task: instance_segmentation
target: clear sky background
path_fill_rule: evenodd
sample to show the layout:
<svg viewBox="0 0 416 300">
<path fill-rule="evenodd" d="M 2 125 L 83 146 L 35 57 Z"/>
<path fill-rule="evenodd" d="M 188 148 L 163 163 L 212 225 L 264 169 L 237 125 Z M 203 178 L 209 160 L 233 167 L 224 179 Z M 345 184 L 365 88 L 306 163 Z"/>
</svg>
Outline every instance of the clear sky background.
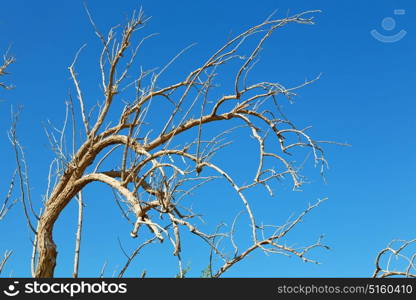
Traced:
<svg viewBox="0 0 416 300">
<path fill-rule="evenodd" d="M 258 252 L 230 270 L 225 276 L 246 277 L 365 277 L 373 274 L 375 254 L 391 240 L 416 238 L 415 223 L 416 203 L 414 194 L 416 158 L 415 151 L 416 19 L 416 3 L 412 1 L 310 1 L 306 0 L 244 1 L 129 1 L 89 0 L 88 5 L 99 28 L 105 31 L 111 26 L 123 22 L 132 10 L 142 6 L 146 14 L 152 18 L 145 30 L 146 34 L 156 32 L 160 35 L 148 42 L 139 63 L 148 68 L 162 65 L 182 49 L 196 41 L 196 46 L 179 60 L 167 75 L 167 79 L 181 78 L 225 41 L 231 32 L 235 34 L 260 22 L 276 9 L 281 16 L 310 9 L 319 9 L 323 12 L 316 15 L 316 26 L 292 25 L 276 33 L 265 45 L 257 71 L 264 78 L 290 86 L 323 74 L 319 81 L 301 90 L 295 104 L 282 107 L 289 117 L 302 126 L 313 125 L 312 136 L 324 139 L 350 143 L 352 147 L 326 146 L 326 154 L 330 165 L 326 185 L 313 168 L 305 170 L 312 183 L 303 187 L 303 192 L 291 192 L 291 184 L 282 184 L 275 198 L 256 199 L 259 213 L 269 222 L 282 223 L 292 214 L 300 213 L 310 201 L 329 196 L 328 201 L 311 213 L 289 237 L 288 243 L 299 246 L 312 242 L 321 234 L 325 235 L 324 241 L 331 247 L 330 251 L 319 250 L 310 254 L 323 264 L 317 265 L 302 263 L 297 257 L 266 256 Z M 30 1 L 2 1 L 0 17 L 0 50 L 10 46 L 17 60 L 10 70 L 12 74 L 8 79 L 17 87 L 11 91 L 0 91 L 0 145 L 0 191 L 3 196 L 15 166 L 12 149 L 6 134 L 10 124 L 10 106 L 25 106 L 18 125 L 20 140 L 25 149 L 34 200 L 38 208 L 46 186 L 49 163 L 53 157 L 42 124 L 48 120 L 60 125 L 63 119 L 68 90 L 73 88 L 67 69 L 80 45 L 89 44 L 81 56 L 77 67 L 86 97 L 95 103 L 98 81 L 97 67 L 100 45 L 90 25 L 81 1 Z M 128 236 L 132 227 L 123 220 L 112 199 L 111 190 L 99 186 L 89 188 L 86 195 L 84 242 L 81 252 L 80 276 L 94 277 L 98 275 L 103 264 L 107 260 L 106 276 L 110 276 L 124 264 L 125 259 L 118 245 L 118 237 L 129 252 L 139 243 Z M 19 204 L 0 224 L 0 252 L 11 248 L 14 252 L 2 276 L 30 276 L 30 236 Z M 76 204 L 70 203 L 56 227 L 55 236 L 59 253 L 56 276 L 71 275 L 76 224 Z M 150 276 L 175 276 L 176 261 L 166 243 L 153 245 L 139 256 L 126 276 L 138 276 L 144 268 Z M 220 184 L 195 195 L 196 207 L 220 221 L 224 217 L 217 211 L 233 209 L 234 196 Z M 183 260 L 190 268 L 189 276 L 198 276 L 208 262 L 206 247 L 191 239 L 184 247 Z M 238 160 L 258 157 L 247 144 L 223 152 L 221 158 L 226 166 L 244 175 L 244 168 L 238 165 Z M 405 29 L 405 37 L 393 43 L 385 43 L 374 38 L 369 31 L 375 30 L 388 38 Z M 405 9 L 405 15 L 394 15 L 394 9 Z"/>
</svg>

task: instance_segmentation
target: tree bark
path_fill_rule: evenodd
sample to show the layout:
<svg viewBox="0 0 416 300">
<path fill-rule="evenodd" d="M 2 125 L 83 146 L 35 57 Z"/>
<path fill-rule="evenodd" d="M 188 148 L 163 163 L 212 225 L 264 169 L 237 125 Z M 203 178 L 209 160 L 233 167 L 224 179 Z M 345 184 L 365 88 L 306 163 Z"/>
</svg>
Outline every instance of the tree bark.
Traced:
<svg viewBox="0 0 416 300">
<path fill-rule="evenodd" d="M 39 221 L 38 233 L 38 250 L 39 258 L 35 274 L 35 278 L 46 278 L 53 277 L 56 264 L 57 254 L 57 248 L 53 240 L 53 228 L 56 221 L 60 214 L 66 206 L 82 187 L 77 187 L 75 184 L 75 177 L 66 182 L 63 189 L 56 198 L 50 198 L 46 204 L 46 208 Z M 61 186 L 59 183 L 57 187 Z"/>
</svg>

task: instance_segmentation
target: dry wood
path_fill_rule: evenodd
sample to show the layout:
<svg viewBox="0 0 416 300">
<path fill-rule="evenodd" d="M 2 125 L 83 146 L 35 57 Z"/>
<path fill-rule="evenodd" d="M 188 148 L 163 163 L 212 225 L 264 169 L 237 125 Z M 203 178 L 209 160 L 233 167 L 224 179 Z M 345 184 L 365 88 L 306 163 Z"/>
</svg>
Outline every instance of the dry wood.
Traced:
<svg viewBox="0 0 416 300">
<path fill-rule="evenodd" d="M 250 83 L 249 73 L 253 68 L 265 43 L 276 30 L 291 23 L 313 24 L 313 14 L 319 11 L 309 11 L 280 19 L 270 17 L 229 40 L 200 66 L 175 83 L 163 87 L 159 86 L 159 78 L 189 47 L 180 52 L 158 72 L 141 70 L 137 76 L 131 74 L 143 42 L 153 35 L 146 36 L 135 47 L 133 37 L 148 21 L 141 10 L 133 15 L 124 27 L 118 26 L 112 27 L 107 35 L 102 34 L 87 10 L 92 25 L 103 46 L 99 60 L 101 82 L 103 92 L 94 121 L 94 112 L 88 115 L 87 88 L 81 86 L 75 65 L 83 46 L 78 52 L 69 70 L 74 85 L 79 107 L 81 127 L 85 130 L 84 140 L 76 141 L 76 118 L 71 95 L 68 102 L 63 128 L 46 132 L 57 157 L 51 164 L 43 211 L 40 217 L 36 232 L 27 216 L 28 222 L 36 235 L 37 252 L 32 257 L 37 257 L 35 277 L 53 277 L 57 259 L 57 247 L 53 240 L 53 229 L 56 221 L 69 202 L 78 195 L 91 183 L 104 183 L 115 191 L 117 202 L 127 220 L 135 219 L 130 235 L 138 238 L 144 224 L 154 236 L 141 244 L 131 255 L 127 255 L 127 263 L 120 273 L 121 278 L 139 250 L 157 240 L 171 242 L 173 253 L 178 259 L 180 278 L 187 272 L 182 267 L 181 255 L 183 230 L 187 230 L 209 245 L 211 250 L 209 272 L 211 276 L 217 277 L 255 250 L 260 249 L 266 253 L 276 253 L 297 256 L 306 262 L 316 262 L 307 257 L 308 251 L 316 247 L 327 248 L 319 239 L 317 243 L 300 248 L 293 248 L 279 242 L 313 209 L 320 205 L 322 201 L 313 204 L 294 221 L 278 226 L 272 224 L 268 227 L 257 222 L 256 215 L 246 194 L 247 189 L 262 186 L 273 195 L 271 181 L 287 177 L 291 179 L 294 189 L 298 189 L 304 183 L 297 167 L 290 159 L 296 149 L 310 149 L 316 164 L 326 165 L 322 147 L 303 129 L 298 128 L 281 114 L 279 103 L 285 99 L 291 100 L 296 90 L 312 83 L 319 77 L 288 89 L 278 82 L 264 82 Z M 240 199 L 250 223 L 251 246 L 241 251 L 234 238 L 236 222 L 229 233 L 216 232 L 210 235 L 201 231 L 194 220 L 198 217 L 182 199 L 188 197 L 200 186 L 218 178 L 224 178 Z M 235 126 L 236 122 L 249 129 L 246 134 L 247 139 L 254 137 L 258 144 L 258 166 L 249 183 L 239 184 L 230 172 L 212 160 L 213 156 L 229 144 L 223 138 L 242 126 Z M 233 91 L 215 99 L 210 93 L 216 86 L 215 80 L 222 67 L 233 60 L 240 63 L 240 67 L 232 75 L 234 79 Z M 165 114 L 166 118 L 158 132 L 153 132 L 151 105 L 156 101 L 168 101 L 173 108 Z M 79 209 L 73 277 L 78 275 L 82 220 L 82 202 L 87 200 L 79 201 Z M 120 95 L 130 89 L 134 89 L 134 99 L 128 100 L 116 119 L 109 113 L 115 102 L 122 100 Z M 234 255 L 230 259 L 217 244 L 227 238 L 232 244 Z M 248 37 L 258 38 L 247 56 L 238 53 L 243 44 L 247 43 Z M 211 123 L 217 123 L 225 129 L 218 135 L 210 136 L 205 129 Z M 72 123 L 72 151 L 67 151 L 65 134 L 68 122 Z M 177 143 L 177 138 L 186 133 L 193 133 L 195 137 L 184 144 Z M 224 262 L 215 272 L 213 260 L 214 255 Z M 108 171 L 102 167 L 109 161 L 117 163 L 117 167 Z M 18 139 L 11 135 L 18 155 L 19 149 Z M 266 228 L 275 228 L 271 235 Z"/>
</svg>

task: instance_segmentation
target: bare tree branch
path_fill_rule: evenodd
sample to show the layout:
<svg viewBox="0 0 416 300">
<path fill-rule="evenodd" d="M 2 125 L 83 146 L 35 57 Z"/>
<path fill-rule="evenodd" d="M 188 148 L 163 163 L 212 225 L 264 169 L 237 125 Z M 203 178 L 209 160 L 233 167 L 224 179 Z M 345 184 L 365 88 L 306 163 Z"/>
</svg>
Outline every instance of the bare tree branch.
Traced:
<svg viewBox="0 0 416 300">
<path fill-rule="evenodd" d="M 83 210 L 84 204 L 82 194 L 82 192 L 80 192 L 77 197 L 78 203 L 78 222 L 76 236 L 75 252 L 74 257 L 74 265 L 73 278 L 78 278 L 79 262 L 81 243 L 82 228 L 83 216 Z"/>
<path fill-rule="evenodd" d="M 80 85 L 74 70 L 74 66 L 80 53 L 86 46 L 86 44 L 84 44 L 78 51 L 75 57 L 73 62 L 68 69 L 69 69 L 72 78 L 75 86 L 76 87 L 77 97 L 78 98 L 81 110 L 81 115 L 84 125 L 87 136 L 88 135 L 90 130 L 89 127 L 88 121 L 85 112 L 85 106 L 83 97 L 82 92 L 80 88 Z"/>
<path fill-rule="evenodd" d="M 405 277 L 416 278 L 416 239 L 406 241 L 404 240 L 394 240 L 385 248 L 378 253 L 375 262 L 375 270 L 372 276 L 374 278 L 401 277 Z"/>
<path fill-rule="evenodd" d="M 118 278 L 122 278 L 125 272 L 134 258 L 135 258 L 144 247 L 153 242 L 156 240 L 156 236 L 153 237 L 144 242 L 132 252 L 130 256 L 127 257 L 127 261 L 123 267 L 118 275 Z"/>
<path fill-rule="evenodd" d="M 13 64 L 16 60 L 14 57 L 9 55 L 9 50 L 11 49 L 9 49 L 5 52 L 7 53 L 3 55 L 3 62 L 4 63 L 0 64 L 0 77 L 2 77 L 9 74 L 7 71 L 11 64 Z M 0 88 L 8 89 L 12 89 L 14 87 L 11 85 L 7 84 L 4 82 L 0 81 Z"/>
<path fill-rule="evenodd" d="M 12 251 L 10 250 L 6 250 L 4 254 L 4 256 L 0 262 L 0 274 L 1 274 L 5 265 L 7 261 L 10 257 L 12 253 Z"/>
<path fill-rule="evenodd" d="M 310 206 L 301 214 L 293 221 L 281 226 L 282 230 L 280 230 L 267 238 L 262 240 L 255 243 L 251 246 L 241 253 L 239 253 L 238 248 L 234 246 L 236 250 L 233 258 L 229 260 L 221 267 L 219 269 L 213 277 L 219 277 L 230 268 L 237 263 L 243 259 L 252 252 L 257 249 L 261 249 L 266 252 L 284 254 L 286 253 L 290 255 L 291 254 L 297 256 L 305 262 L 319 263 L 317 261 L 310 259 L 305 256 L 311 249 L 319 247 L 325 249 L 329 249 L 329 247 L 321 244 L 321 238 L 314 244 L 304 247 L 300 249 L 296 249 L 289 246 L 283 245 L 276 242 L 280 240 L 298 224 L 299 224 L 306 214 L 307 214 L 312 210 L 320 205 L 320 204 L 327 199 L 323 199 Z M 270 246 L 269 249 L 263 247 L 265 246 Z"/>
<path fill-rule="evenodd" d="M 6 215 L 10 210 L 17 202 L 17 199 L 14 200 L 10 202 L 11 196 L 12 198 L 12 193 L 14 188 L 16 175 L 17 175 L 17 171 L 15 171 L 13 175 L 12 179 L 10 183 L 8 191 L 2 205 L 1 204 L 0 213 L 0 221 L 3 220 Z"/>
<path fill-rule="evenodd" d="M 16 128 L 20 111 L 19 109 L 16 113 L 12 113 L 12 124 L 11 128 L 9 132 L 9 138 L 14 148 L 16 164 L 17 164 L 17 173 L 19 177 L 20 192 L 21 196 L 21 200 L 23 208 L 27 223 L 32 232 L 36 235 L 36 231 L 32 223 L 30 213 L 28 206 L 29 205 L 31 211 L 36 218 L 38 218 L 34 212 L 31 200 L 26 161 L 24 157 L 23 149 L 19 142 L 17 137 Z M 19 157 L 22 155 L 22 158 Z"/>
<path fill-rule="evenodd" d="M 177 58 L 191 47 L 186 48 L 175 56 L 159 71 L 141 69 L 137 76 L 132 71 L 138 59 L 143 42 L 153 35 L 145 36 L 136 46 L 134 36 L 149 20 L 142 11 L 135 12 L 125 26 L 115 26 L 106 34 L 102 34 L 86 8 L 89 19 L 102 45 L 99 62 L 103 92 L 95 122 L 85 113 L 91 105 L 84 97 L 86 87 L 82 90 L 74 67 L 80 51 L 76 55 L 69 69 L 80 107 L 80 125 L 85 128 L 86 134 L 78 144 L 75 138 L 76 119 L 71 98 L 66 106 L 66 116 L 61 130 L 51 125 L 47 134 L 56 157 L 50 167 L 46 199 L 37 230 L 37 250 L 39 257 L 35 273 L 35 277 L 53 277 L 58 253 L 53 238 L 53 226 L 69 202 L 92 183 L 104 183 L 114 191 L 117 203 L 127 221 L 132 220 L 131 238 L 143 238 L 139 233 L 144 224 L 153 235 L 127 256 L 127 262 L 118 275 L 122 277 L 131 262 L 143 248 L 156 240 L 172 243 L 173 255 L 178 258 L 179 278 L 185 275 L 187 268 L 183 268 L 181 253 L 183 235 L 188 232 L 208 245 L 210 250 L 210 276 L 218 277 L 255 250 L 260 248 L 263 252 L 298 256 L 304 261 L 316 263 L 312 258 L 306 256 L 312 248 L 328 248 L 319 242 L 298 249 L 286 245 L 281 241 L 308 213 L 324 200 L 310 206 L 296 220 L 280 226 L 260 224 L 248 190 L 261 186 L 272 196 L 276 181 L 288 177 L 293 185 L 293 189 L 298 189 L 305 183 L 299 167 L 292 158 L 298 149 L 309 149 L 316 165 L 326 166 L 322 143 L 313 139 L 306 128 L 297 128 L 294 123 L 282 115 L 279 103 L 285 99 L 292 101 L 298 89 L 313 83 L 318 77 L 292 87 L 285 87 L 278 82 L 252 82 L 249 73 L 257 62 L 261 49 L 274 32 L 289 24 L 314 24 L 313 15 L 319 11 L 309 11 L 279 19 L 269 18 L 230 39 L 202 64 L 177 82 L 166 86 L 159 81 L 163 73 L 175 63 Z M 230 231 L 224 232 L 216 231 L 212 233 L 204 232 L 196 221 L 201 215 L 192 211 L 192 196 L 202 184 L 223 178 L 239 198 L 250 226 L 250 246 L 242 252 L 234 236 L 237 229 L 234 221 Z M 242 184 L 238 176 L 214 160 L 214 156 L 225 150 L 230 143 L 225 139 L 237 129 L 245 131 L 240 143 L 254 138 L 258 146 L 257 168 Z M 233 89 L 220 93 L 211 93 L 219 86 L 217 74 L 221 72 L 229 72 L 234 81 Z M 82 203 L 79 203 L 78 225 L 74 265 L 74 278 L 78 275 L 79 249 L 81 239 Z M 167 101 L 172 106 L 156 118 L 150 106 L 157 101 Z M 229 244 L 235 254 L 231 259 L 219 243 Z M 72 122 L 72 139 L 66 139 L 67 122 Z M 217 272 L 213 274 L 214 257 L 223 262 Z M 211 123 L 222 129 L 221 133 L 206 130 Z M 239 64 L 236 70 L 222 68 L 232 61 Z M 248 48 L 249 55 L 241 55 L 242 47 Z M 16 151 L 21 148 L 11 133 Z M 68 140 L 72 140 L 71 152 L 67 150 Z M 115 101 L 123 101 L 124 105 L 118 112 L 119 104 Z M 24 201 L 24 210 L 29 214 Z M 271 235 L 268 229 L 275 229 Z"/>
</svg>

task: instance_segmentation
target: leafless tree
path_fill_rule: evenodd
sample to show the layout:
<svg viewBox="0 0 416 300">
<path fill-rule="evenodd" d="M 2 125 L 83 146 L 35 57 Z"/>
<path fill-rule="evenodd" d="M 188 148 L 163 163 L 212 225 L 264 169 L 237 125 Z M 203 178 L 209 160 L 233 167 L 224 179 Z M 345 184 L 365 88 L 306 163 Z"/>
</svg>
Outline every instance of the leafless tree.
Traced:
<svg viewBox="0 0 416 300">
<path fill-rule="evenodd" d="M 161 69 L 151 70 L 133 70 L 146 37 L 135 43 L 135 34 L 149 22 L 141 10 L 134 13 L 125 26 L 115 26 L 105 35 L 101 33 L 87 9 L 88 15 L 96 34 L 103 44 L 99 59 L 102 99 L 95 107 L 86 101 L 87 89 L 82 86 L 75 68 L 84 45 L 78 52 L 69 68 L 76 96 L 77 106 L 69 94 L 63 128 L 51 127 L 47 134 L 56 157 L 51 163 L 48 185 L 41 214 L 38 218 L 32 207 L 28 187 L 26 166 L 18 167 L 21 180 L 22 201 L 29 226 L 34 233 L 34 250 L 32 258 L 32 269 L 35 277 L 53 277 L 57 259 L 57 248 L 53 239 L 54 224 L 70 201 L 78 196 L 79 210 L 73 276 L 77 278 L 82 232 L 82 204 L 89 199 L 82 199 L 81 193 L 87 185 L 94 183 L 106 184 L 114 190 L 116 201 L 126 219 L 132 220 L 131 238 L 137 238 L 146 227 L 154 236 L 144 242 L 131 254 L 126 254 L 127 262 L 118 276 L 122 277 L 130 263 L 142 248 L 157 241 L 171 243 L 174 256 L 178 257 L 179 277 L 184 275 L 181 259 L 181 239 L 183 230 L 187 230 L 211 248 L 209 271 L 210 277 L 218 277 L 255 250 L 298 257 L 303 261 L 318 263 L 308 255 L 312 248 L 329 248 L 321 243 L 321 236 L 315 243 L 301 247 L 294 247 L 286 244 L 287 235 L 298 225 L 309 212 L 319 206 L 325 199 L 312 203 L 298 216 L 281 225 L 265 225 L 258 220 L 248 195 L 249 190 L 263 187 L 268 194 L 273 195 L 273 182 L 286 178 L 291 180 L 295 191 L 305 183 L 300 168 L 292 158 L 307 150 L 323 171 L 326 162 L 321 144 L 329 142 L 315 140 L 309 134 L 308 128 L 299 128 L 281 112 L 281 101 L 292 101 L 297 90 L 317 80 L 319 76 L 292 87 L 269 81 L 252 82 L 250 75 L 266 42 L 276 30 L 293 23 L 310 25 L 314 23 L 313 16 L 319 11 L 309 11 L 281 18 L 271 17 L 228 40 L 201 65 L 173 84 L 162 84 L 160 77 L 189 47 L 180 52 Z M 235 239 L 238 216 L 229 229 L 220 225 L 214 233 L 205 233 L 196 226 L 197 214 L 191 210 L 191 195 L 196 189 L 210 181 L 222 179 L 233 189 L 240 200 L 250 226 L 250 245 L 242 247 Z M 244 184 L 238 183 L 231 171 L 225 169 L 214 159 L 228 144 L 226 137 L 237 130 L 245 130 L 244 139 L 254 139 L 258 146 L 258 153 L 254 156 L 258 163 L 257 169 Z M 220 74 L 232 79 L 231 88 L 220 97 L 216 91 L 223 78 Z M 23 154 L 14 130 L 10 132 L 11 139 L 18 156 Z M 170 105 L 170 109 L 154 112 L 151 107 L 162 102 Z M 231 255 L 218 244 L 227 242 L 233 250 Z M 209 126 L 215 122 L 222 131 L 214 133 Z M 160 127 L 156 125 L 156 119 L 164 118 Z M 77 132 L 77 123 L 81 123 L 82 133 Z"/>
<path fill-rule="evenodd" d="M 379 252 L 377 255 L 375 263 L 375 270 L 372 276 L 374 278 L 401 277 L 405 277 L 416 278 L 416 239 L 411 240 L 394 240 L 388 244 L 388 246 Z"/>
</svg>

